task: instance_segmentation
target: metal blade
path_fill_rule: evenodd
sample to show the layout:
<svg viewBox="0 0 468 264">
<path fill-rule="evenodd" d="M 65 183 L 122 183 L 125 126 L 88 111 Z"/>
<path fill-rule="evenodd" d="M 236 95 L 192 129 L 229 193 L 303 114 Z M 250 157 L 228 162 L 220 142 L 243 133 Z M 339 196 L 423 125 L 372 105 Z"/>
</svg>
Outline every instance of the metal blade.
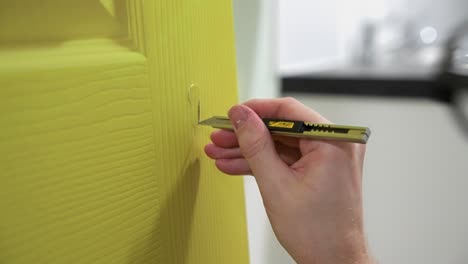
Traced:
<svg viewBox="0 0 468 264">
<path fill-rule="evenodd" d="M 199 125 L 203 125 L 210 126 L 215 128 L 226 129 L 232 129 L 232 125 L 229 119 L 226 117 L 215 116 L 215 117 L 210 118 L 199 122 Z"/>
</svg>

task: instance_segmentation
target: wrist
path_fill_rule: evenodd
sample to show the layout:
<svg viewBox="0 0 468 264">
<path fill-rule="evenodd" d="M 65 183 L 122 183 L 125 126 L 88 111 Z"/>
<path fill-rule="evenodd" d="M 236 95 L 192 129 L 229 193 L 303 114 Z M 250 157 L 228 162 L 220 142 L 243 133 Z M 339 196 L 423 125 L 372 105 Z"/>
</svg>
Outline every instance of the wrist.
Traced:
<svg viewBox="0 0 468 264">
<path fill-rule="evenodd" d="M 331 256 L 331 261 L 328 263 L 357 264 L 373 264 L 372 258 L 365 238 L 364 234 L 358 234 L 352 238 L 342 244 L 338 249 L 336 253 L 335 257 Z"/>
<path fill-rule="evenodd" d="M 337 240 L 330 244 L 331 241 L 323 241 L 316 243 L 316 246 L 311 249 L 309 249 L 296 259 L 298 264 L 371 264 L 375 264 L 374 260 L 369 252 L 366 240 L 364 234 L 361 232 L 352 232 L 352 233 Z"/>
<path fill-rule="evenodd" d="M 365 236 L 363 231 L 356 231 L 352 232 L 338 243 L 335 249 L 330 252 L 328 261 L 323 262 L 324 264 L 327 263 L 356 264 L 373 264 L 372 258 L 369 250 Z"/>
</svg>

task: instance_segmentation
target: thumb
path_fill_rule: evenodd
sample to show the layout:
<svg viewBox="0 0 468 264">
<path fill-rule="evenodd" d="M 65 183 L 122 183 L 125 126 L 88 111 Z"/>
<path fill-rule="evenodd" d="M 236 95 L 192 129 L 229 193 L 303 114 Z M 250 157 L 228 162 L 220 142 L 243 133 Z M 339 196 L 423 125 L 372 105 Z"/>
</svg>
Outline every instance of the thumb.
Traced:
<svg viewBox="0 0 468 264">
<path fill-rule="evenodd" d="M 282 161 L 277 152 L 271 136 L 268 130 L 258 115 L 251 109 L 244 105 L 236 105 L 229 110 L 229 117 L 233 125 L 239 144 L 242 154 L 247 161 L 254 176 L 256 177 L 257 181 L 265 181 L 270 182 L 289 173 L 289 167 Z"/>
</svg>

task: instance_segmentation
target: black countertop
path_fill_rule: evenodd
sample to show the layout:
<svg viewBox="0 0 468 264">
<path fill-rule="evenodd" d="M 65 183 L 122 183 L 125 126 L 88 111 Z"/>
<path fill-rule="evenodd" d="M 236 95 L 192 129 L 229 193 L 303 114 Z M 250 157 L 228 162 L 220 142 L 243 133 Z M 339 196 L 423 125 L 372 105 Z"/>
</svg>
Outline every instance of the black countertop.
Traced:
<svg viewBox="0 0 468 264">
<path fill-rule="evenodd" d="M 372 67 L 351 67 L 338 67 L 334 69 L 319 71 L 311 73 L 301 73 L 291 74 L 281 77 L 281 85 L 282 91 L 286 93 L 292 92 L 337 95 L 350 95 L 381 96 L 423 98 L 428 98 L 446 102 L 450 98 L 451 94 L 442 83 L 440 77 L 435 68 L 422 70 L 417 68 L 403 67 L 384 68 Z"/>
</svg>

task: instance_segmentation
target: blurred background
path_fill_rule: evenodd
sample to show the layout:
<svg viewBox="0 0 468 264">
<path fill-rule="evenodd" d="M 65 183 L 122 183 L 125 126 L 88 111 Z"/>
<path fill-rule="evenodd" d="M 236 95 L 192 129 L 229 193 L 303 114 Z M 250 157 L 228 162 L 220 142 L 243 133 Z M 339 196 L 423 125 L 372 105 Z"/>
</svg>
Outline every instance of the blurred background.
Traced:
<svg viewBox="0 0 468 264">
<path fill-rule="evenodd" d="M 318 111 L 335 123 L 351 124 L 369 126 L 373 133 L 368 144 L 364 175 L 365 224 L 371 251 L 380 263 L 419 264 L 445 263 L 450 264 L 468 263 L 468 149 L 468 95 L 468 25 L 468 0 L 359 0 L 355 1 L 337 0 L 320 1 L 300 0 L 234 0 L 239 90 L 240 100 L 286 96 L 292 96 Z M 251 263 L 256 264 L 294 263 L 276 240 L 266 217 L 256 184 L 250 176 L 245 179 Z"/>
</svg>

